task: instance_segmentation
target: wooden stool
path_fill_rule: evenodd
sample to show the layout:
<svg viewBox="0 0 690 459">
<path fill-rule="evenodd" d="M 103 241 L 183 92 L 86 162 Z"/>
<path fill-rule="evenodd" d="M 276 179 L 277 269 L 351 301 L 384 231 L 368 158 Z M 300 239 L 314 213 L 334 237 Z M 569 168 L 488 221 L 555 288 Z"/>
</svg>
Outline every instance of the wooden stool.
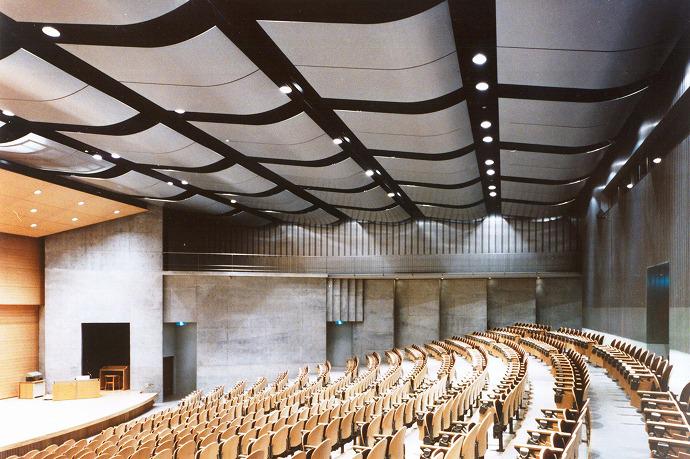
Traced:
<svg viewBox="0 0 690 459">
<path fill-rule="evenodd" d="M 105 378 L 106 379 L 105 386 L 105 390 L 116 390 L 116 386 L 119 385 L 119 379 L 120 379 L 119 375 L 106 375 Z"/>
</svg>

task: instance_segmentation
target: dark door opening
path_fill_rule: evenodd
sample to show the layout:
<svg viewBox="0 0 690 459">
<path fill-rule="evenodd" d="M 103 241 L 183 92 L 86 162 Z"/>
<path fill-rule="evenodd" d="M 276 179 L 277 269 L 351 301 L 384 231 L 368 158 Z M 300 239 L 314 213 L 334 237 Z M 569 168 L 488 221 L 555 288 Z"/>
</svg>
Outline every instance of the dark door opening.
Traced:
<svg viewBox="0 0 690 459">
<path fill-rule="evenodd" d="M 668 357 L 669 353 L 669 263 L 668 262 L 647 268 L 647 337 L 648 349 L 658 354 Z"/>
<path fill-rule="evenodd" d="M 173 395 L 174 395 L 174 380 L 175 356 L 167 356 L 163 358 L 163 395 L 164 399 Z"/>
<path fill-rule="evenodd" d="M 82 323 L 82 375 L 89 375 L 93 378 L 98 378 L 100 369 L 105 366 L 116 365 L 130 366 L 130 323 Z"/>
</svg>

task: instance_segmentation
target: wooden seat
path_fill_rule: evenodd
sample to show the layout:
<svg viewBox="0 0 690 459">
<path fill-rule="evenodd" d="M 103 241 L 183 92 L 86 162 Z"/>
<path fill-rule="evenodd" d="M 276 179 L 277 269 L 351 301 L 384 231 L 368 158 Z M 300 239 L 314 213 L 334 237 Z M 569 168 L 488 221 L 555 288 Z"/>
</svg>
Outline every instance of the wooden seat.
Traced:
<svg viewBox="0 0 690 459">
<path fill-rule="evenodd" d="M 112 391 L 116 390 L 120 383 L 120 377 L 119 375 L 115 375 L 109 374 L 110 375 L 105 375 L 105 390 L 112 390 Z"/>
</svg>

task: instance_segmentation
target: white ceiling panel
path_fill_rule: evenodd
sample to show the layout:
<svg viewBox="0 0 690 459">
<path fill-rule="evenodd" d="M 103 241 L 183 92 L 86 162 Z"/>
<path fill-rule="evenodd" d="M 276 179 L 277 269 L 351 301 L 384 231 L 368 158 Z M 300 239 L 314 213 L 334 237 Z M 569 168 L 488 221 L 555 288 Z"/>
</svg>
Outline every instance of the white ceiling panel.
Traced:
<svg viewBox="0 0 690 459">
<path fill-rule="evenodd" d="M 182 108 L 187 111 L 244 114 L 263 112 L 287 103 L 289 100 L 218 28 L 214 27 L 184 42 L 164 47 L 152 48 L 122 47 L 66 44 L 60 45 L 76 56 L 121 82 L 168 110 Z"/>
<path fill-rule="evenodd" d="M 334 223 L 338 221 L 336 217 L 321 209 L 316 209 L 309 212 L 292 214 L 288 213 L 274 212 L 267 213 L 267 215 L 271 215 L 284 221 L 299 224 L 321 224 L 325 225 Z"/>
<path fill-rule="evenodd" d="M 429 205 L 422 205 L 418 206 L 420 210 L 426 217 L 440 219 L 462 221 L 473 220 L 485 217 L 486 215 L 486 209 L 483 203 L 473 207 L 464 209 L 457 209 L 433 206 Z"/>
<path fill-rule="evenodd" d="M 108 125 L 123 121 L 137 114 L 132 108 L 90 86 L 26 50 L 21 48 L 0 61 L 0 107 L 10 110 L 16 114 L 32 121 L 86 125 Z"/>
<path fill-rule="evenodd" d="M 466 187 L 457 189 L 441 189 L 437 188 L 403 185 L 401 187 L 405 193 L 409 196 L 412 201 L 417 202 L 434 204 L 457 205 L 465 205 L 481 201 L 484 197 L 481 182 Z"/>
<path fill-rule="evenodd" d="M 187 0 L 129 0 L 105 1 L 83 0 L 0 0 L 0 11 L 9 16 L 16 21 L 50 23 L 70 23 L 120 25 L 132 24 L 147 21 L 161 16 L 173 10 L 187 2 Z"/>
<path fill-rule="evenodd" d="M 399 206 L 396 206 L 390 209 L 379 211 L 372 211 L 348 209 L 339 209 L 345 214 L 354 219 L 359 221 L 382 222 L 398 222 L 410 219 L 409 214 L 404 209 Z"/>
<path fill-rule="evenodd" d="M 87 183 L 94 186 L 112 191 L 135 196 L 140 196 L 156 198 L 169 198 L 186 191 L 173 185 L 172 186 L 159 180 L 134 171 L 130 171 L 117 177 L 107 179 L 88 177 L 71 177 L 72 180 Z"/>
<path fill-rule="evenodd" d="M 591 152 L 572 154 L 559 154 L 509 150 L 501 149 L 501 173 L 505 176 L 512 176 L 541 179 L 568 180 L 583 177 L 590 174 L 596 167 L 605 151 L 605 147 Z"/>
<path fill-rule="evenodd" d="M 183 167 L 202 167 L 216 162 L 222 159 L 222 156 L 182 135 L 163 124 L 158 124 L 148 129 L 134 134 L 119 136 L 89 133 L 67 132 L 62 133 L 87 144 L 111 153 L 116 153 L 126 159 L 135 162 L 160 166 Z"/>
<path fill-rule="evenodd" d="M 356 188 L 367 185 L 372 182 L 371 178 L 366 176 L 364 172 L 355 161 L 349 158 L 335 164 L 322 167 L 311 167 L 275 164 L 265 164 L 265 167 L 277 173 L 293 183 L 303 186 L 307 186 L 343 189 L 349 189 Z"/>
<path fill-rule="evenodd" d="M 575 198 L 579 192 L 586 184 L 586 180 L 579 181 L 562 185 L 553 185 L 504 181 L 501 182 L 501 197 L 507 199 L 523 200 L 547 203 L 561 203 Z"/>
<path fill-rule="evenodd" d="M 330 157 L 342 151 L 340 147 L 334 144 L 330 138 L 306 113 L 302 112 L 288 119 L 275 123 L 264 125 L 251 125 L 196 122 L 192 123 L 204 131 L 225 142 L 245 155 L 256 157 L 289 159 L 294 160 L 311 161 Z"/>
<path fill-rule="evenodd" d="M 581 146 L 594 144 L 611 139 L 617 135 L 621 127 L 641 96 L 639 92 L 634 95 L 609 101 L 585 103 L 530 100 L 499 98 L 499 112 L 502 141 L 537 144 L 567 146 Z"/>
<path fill-rule="evenodd" d="M 426 153 L 444 153 L 461 148 L 473 143 L 472 133 L 466 103 L 462 102 L 449 108 L 435 112 L 423 114 L 402 114 L 336 110 L 338 115 L 368 148 L 374 149 Z"/>
<path fill-rule="evenodd" d="M 355 207 L 378 208 L 384 207 L 389 205 L 393 202 L 393 198 L 387 196 L 387 192 L 379 187 L 357 193 L 343 193 L 315 190 L 310 190 L 311 194 L 328 203 L 337 206 Z"/>
<path fill-rule="evenodd" d="M 537 218 L 554 217 L 561 216 L 569 208 L 570 204 L 566 204 L 561 206 L 551 206 L 528 204 L 505 202 L 505 201 L 501 203 L 502 210 L 502 214 L 506 216 L 511 216 Z"/>
<path fill-rule="evenodd" d="M 299 197 L 288 191 L 282 191 L 273 195 L 264 197 L 238 196 L 230 194 L 221 194 L 228 199 L 236 199 L 239 203 L 249 207 L 260 209 L 265 209 L 292 212 L 300 211 L 313 206 L 313 204 Z"/>
<path fill-rule="evenodd" d="M 232 211 L 233 207 L 224 204 L 201 195 L 195 195 L 191 197 L 180 201 L 166 201 L 150 200 L 152 203 L 176 210 L 204 213 L 218 215 Z"/>
<path fill-rule="evenodd" d="M 31 133 L 15 140 L 0 144 L 0 158 L 39 169 L 46 170 L 86 174 L 100 172 L 110 168 L 114 165 L 104 160 L 97 161 L 90 155 L 50 140 L 36 134 Z"/>
<path fill-rule="evenodd" d="M 379 162 L 394 179 L 402 181 L 407 181 L 446 185 L 462 183 L 477 178 L 479 174 L 475 152 L 471 152 L 460 157 L 452 159 L 439 161 L 384 157 L 375 157 Z"/>
<path fill-rule="evenodd" d="M 276 185 L 272 182 L 261 177 L 240 165 L 236 164 L 228 168 L 217 172 L 203 173 L 187 172 L 167 170 L 162 170 L 163 173 L 179 180 L 187 180 L 191 185 L 213 191 L 229 193 L 250 193 L 248 194 L 260 193 L 275 188 Z"/>
</svg>

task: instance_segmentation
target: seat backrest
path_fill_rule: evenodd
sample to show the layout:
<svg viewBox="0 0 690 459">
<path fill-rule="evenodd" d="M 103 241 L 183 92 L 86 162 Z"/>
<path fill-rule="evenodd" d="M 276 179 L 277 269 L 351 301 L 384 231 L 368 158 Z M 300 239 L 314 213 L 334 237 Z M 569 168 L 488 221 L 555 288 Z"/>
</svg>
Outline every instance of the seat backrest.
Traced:
<svg viewBox="0 0 690 459">
<path fill-rule="evenodd" d="M 264 450 L 268 451 L 270 446 L 270 434 L 264 434 L 258 438 L 249 445 L 249 453 L 254 452 L 260 450 Z"/>
<path fill-rule="evenodd" d="M 220 459 L 236 459 L 239 454 L 239 447 L 240 437 L 237 435 L 233 435 L 221 443 L 220 454 Z"/>
<path fill-rule="evenodd" d="M 405 458 L 405 443 L 406 427 L 402 426 L 393 436 L 390 440 L 388 447 L 387 456 L 392 459 L 397 458 Z"/>
<path fill-rule="evenodd" d="M 189 440 L 184 443 L 178 446 L 177 451 L 176 449 L 175 455 L 176 459 L 194 459 L 196 450 L 196 444 L 191 440 Z"/>
<path fill-rule="evenodd" d="M 197 454 L 197 459 L 217 459 L 219 455 L 219 444 L 216 442 L 204 446 Z"/>
</svg>

